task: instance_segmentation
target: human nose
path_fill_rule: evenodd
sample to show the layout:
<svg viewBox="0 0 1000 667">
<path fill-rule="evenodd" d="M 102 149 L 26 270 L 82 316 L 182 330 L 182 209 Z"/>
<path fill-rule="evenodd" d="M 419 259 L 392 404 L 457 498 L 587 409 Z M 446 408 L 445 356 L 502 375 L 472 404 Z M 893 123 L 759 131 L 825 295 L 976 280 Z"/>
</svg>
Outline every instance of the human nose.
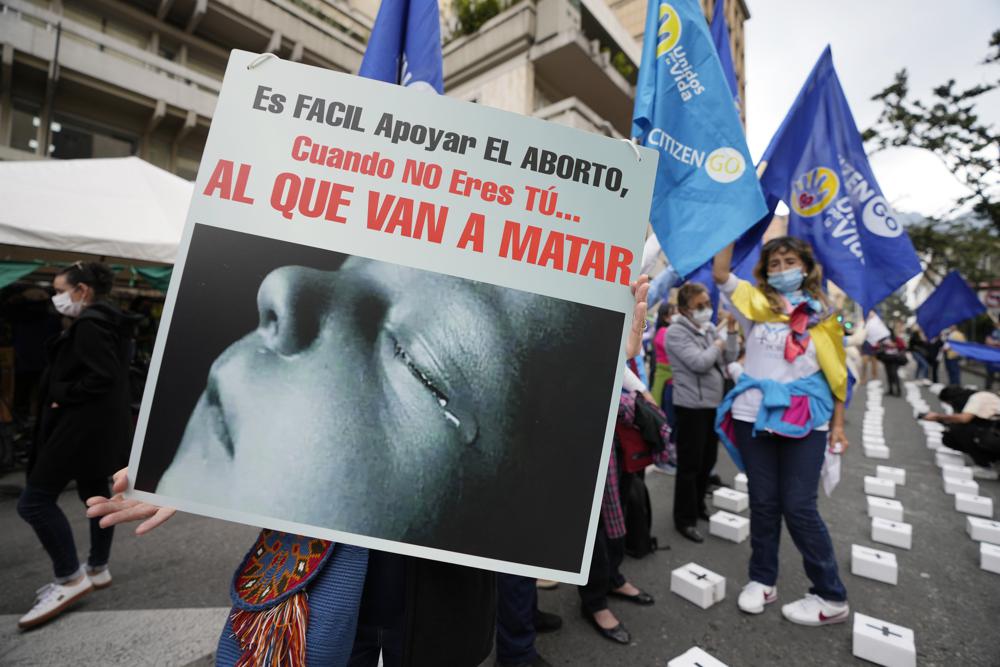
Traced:
<svg viewBox="0 0 1000 667">
<path fill-rule="evenodd" d="M 302 267 L 290 266 L 276 269 L 266 277 L 259 288 L 257 300 L 259 313 L 259 323 L 258 330 L 268 348 L 282 355 L 293 355 L 308 348 L 318 336 L 330 293 L 329 278 L 326 272 Z"/>
</svg>

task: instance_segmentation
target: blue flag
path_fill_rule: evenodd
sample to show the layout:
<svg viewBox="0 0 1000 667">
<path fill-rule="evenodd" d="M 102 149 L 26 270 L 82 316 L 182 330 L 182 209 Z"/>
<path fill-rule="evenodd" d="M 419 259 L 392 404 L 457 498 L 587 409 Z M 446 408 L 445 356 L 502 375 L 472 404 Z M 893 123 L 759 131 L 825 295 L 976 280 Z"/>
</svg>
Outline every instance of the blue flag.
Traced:
<svg viewBox="0 0 1000 667">
<path fill-rule="evenodd" d="M 437 0 L 382 0 L 359 71 L 359 76 L 410 87 L 431 89 L 439 94 L 443 93 L 443 70 L 441 48 L 439 11 Z"/>
<path fill-rule="evenodd" d="M 760 180 L 765 196 L 779 198 L 789 205 L 789 234 L 811 242 L 825 275 L 868 311 L 921 271 L 921 266 L 908 236 L 879 189 L 864 151 L 862 141 L 833 65 L 829 45 L 821 55 L 762 158 L 763 173 Z"/>
<path fill-rule="evenodd" d="M 716 0 L 710 27 L 712 37 L 726 81 L 728 84 L 737 108 L 740 106 L 739 90 L 732 55 L 729 31 L 724 12 L 725 0 Z"/>
<path fill-rule="evenodd" d="M 987 310 L 965 279 L 956 271 L 952 271 L 942 281 L 935 290 L 916 310 L 917 320 L 927 339 L 936 336 L 945 328 L 976 316 Z"/>
<path fill-rule="evenodd" d="M 1000 365 L 1000 348 L 976 343 L 953 341 L 947 342 L 953 351 L 966 358 L 994 366 Z"/>
<path fill-rule="evenodd" d="M 649 3 L 633 120 L 632 134 L 639 143 L 661 151 L 651 209 L 652 226 L 668 259 L 681 276 L 688 275 L 761 219 L 766 210 L 740 122 L 707 25 L 696 0 L 673 0 Z"/>
</svg>

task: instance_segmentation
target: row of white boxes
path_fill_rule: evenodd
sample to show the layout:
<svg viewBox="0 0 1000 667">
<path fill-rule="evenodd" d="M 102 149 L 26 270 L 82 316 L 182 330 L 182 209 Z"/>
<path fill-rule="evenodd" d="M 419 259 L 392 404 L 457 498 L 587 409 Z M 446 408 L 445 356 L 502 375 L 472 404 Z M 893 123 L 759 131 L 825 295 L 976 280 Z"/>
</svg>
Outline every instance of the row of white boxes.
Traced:
<svg viewBox="0 0 1000 667">
<path fill-rule="evenodd" d="M 912 526 L 904 522 L 903 504 L 896 499 L 898 487 L 905 486 L 907 477 L 905 469 L 878 464 L 874 475 L 863 478 L 867 504 L 867 513 L 871 521 L 871 541 L 906 549 L 912 547 Z M 915 635 L 911 629 L 855 612 L 852 633 L 852 653 L 857 657 L 888 667 L 914 667 L 916 663 Z M 875 381 L 867 384 L 867 402 L 862 434 L 865 457 L 886 461 L 890 456 L 883 429 L 884 408 L 882 404 L 881 383 Z M 853 543 L 851 550 L 851 574 L 893 585 L 897 585 L 899 568 L 895 553 Z"/>
<path fill-rule="evenodd" d="M 906 469 L 877 464 L 876 475 L 865 477 L 864 483 L 873 541 L 908 549 L 912 547 L 912 526 L 904 522 L 903 504 L 895 499 L 897 487 L 906 485 Z M 855 612 L 852 631 L 852 651 L 855 656 L 888 667 L 914 667 L 916 663 L 915 636 L 911 629 Z M 742 512 L 748 508 L 747 478 L 741 473 L 734 481 L 734 489 L 719 489 L 713 495 L 713 503 L 719 510 L 710 519 L 710 533 L 734 542 L 746 540 L 749 530 L 749 520 L 733 512 Z M 670 590 L 704 610 L 725 599 L 726 578 L 693 562 L 672 570 Z M 894 585 L 898 583 L 898 562 L 894 553 L 852 544 L 851 565 L 853 574 Z M 888 460 L 889 454 L 882 428 L 881 382 L 873 381 L 868 384 L 868 402 L 863 433 L 866 457 Z M 964 500 L 965 491 L 978 491 L 967 485 L 949 485 L 948 480 L 972 481 L 972 469 L 964 466 L 964 458 L 957 452 L 939 451 L 938 465 L 942 467 L 946 491 L 956 495 L 956 509 L 972 514 L 985 511 L 981 504 Z M 1000 573 L 1000 522 L 968 515 L 967 530 L 971 538 L 980 542 L 984 569 Z M 694 647 L 668 662 L 668 667 L 727 667 L 700 647 Z M 928 436 L 928 448 L 942 450 L 940 425 L 922 421 Z M 907 383 L 907 397 L 914 405 L 915 414 L 929 409 L 913 383 Z"/>
<path fill-rule="evenodd" d="M 947 448 L 943 443 L 944 426 L 940 423 L 921 420 L 920 424 L 925 434 L 928 449 L 935 452 L 935 463 L 941 469 L 944 492 L 954 496 L 956 511 L 966 514 L 966 531 L 970 538 L 980 543 L 980 568 L 986 571 L 1000 574 L 1000 522 L 993 520 L 993 501 L 991 497 L 979 495 L 979 485 L 974 480 L 973 469 L 965 464 L 963 453 Z M 907 383 L 907 398 L 914 410 L 915 417 L 930 410 L 930 405 L 924 400 L 917 385 Z M 941 386 L 936 385 L 931 388 L 940 392 Z"/>
</svg>

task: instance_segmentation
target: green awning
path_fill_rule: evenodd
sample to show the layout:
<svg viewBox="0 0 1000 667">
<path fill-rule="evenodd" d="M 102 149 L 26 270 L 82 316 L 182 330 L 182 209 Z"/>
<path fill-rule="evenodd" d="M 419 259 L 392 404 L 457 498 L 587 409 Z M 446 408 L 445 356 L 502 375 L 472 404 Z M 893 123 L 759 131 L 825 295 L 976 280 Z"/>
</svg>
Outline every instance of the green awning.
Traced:
<svg viewBox="0 0 1000 667">
<path fill-rule="evenodd" d="M 32 273 L 42 266 L 43 262 L 24 262 L 0 261 L 0 289 L 9 285 L 15 282 L 23 277 Z"/>
</svg>

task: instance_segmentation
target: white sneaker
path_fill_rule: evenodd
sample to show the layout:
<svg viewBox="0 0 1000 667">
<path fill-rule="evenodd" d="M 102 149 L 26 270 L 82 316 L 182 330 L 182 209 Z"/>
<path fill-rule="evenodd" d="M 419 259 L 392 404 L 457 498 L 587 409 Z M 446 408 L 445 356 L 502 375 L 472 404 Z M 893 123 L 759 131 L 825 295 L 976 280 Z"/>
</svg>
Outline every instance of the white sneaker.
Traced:
<svg viewBox="0 0 1000 667">
<path fill-rule="evenodd" d="M 847 602 L 830 602 L 814 594 L 807 594 L 804 598 L 792 603 L 787 604 L 782 607 L 782 614 L 787 620 L 801 625 L 812 626 L 818 626 L 839 623 L 847 621 L 849 617 L 849 606 Z"/>
<path fill-rule="evenodd" d="M 47 584 L 36 591 L 36 602 L 30 611 L 19 619 L 18 626 L 21 630 L 26 630 L 45 623 L 58 615 L 71 605 L 93 590 L 93 586 L 88 576 L 82 576 L 75 584 L 59 584 L 53 583 Z"/>
<path fill-rule="evenodd" d="M 109 568 L 106 567 L 97 573 L 92 574 L 89 568 L 87 570 L 87 575 L 89 578 L 95 589 L 103 589 L 109 587 L 112 583 L 112 577 Z"/>
<path fill-rule="evenodd" d="M 766 605 L 776 601 L 778 596 L 777 591 L 775 586 L 767 586 L 761 583 L 754 581 L 750 581 L 742 590 L 738 598 L 738 606 L 741 611 L 751 614 L 759 614 L 763 612 Z"/>
</svg>

